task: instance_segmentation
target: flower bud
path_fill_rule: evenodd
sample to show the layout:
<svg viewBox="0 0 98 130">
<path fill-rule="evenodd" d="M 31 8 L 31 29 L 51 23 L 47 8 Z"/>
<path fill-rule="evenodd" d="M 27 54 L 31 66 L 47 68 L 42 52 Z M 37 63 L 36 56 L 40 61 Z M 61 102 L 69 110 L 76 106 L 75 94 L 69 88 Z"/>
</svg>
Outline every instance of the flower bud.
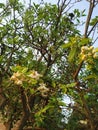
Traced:
<svg viewBox="0 0 98 130">
<path fill-rule="evenodd" d="M 82 46 L 81 48 L 81 52 L 82 51 L 88 50 L 88 47 L 86 46 Z"/>
<path fill-rule="evenodd" d="M 81 59 L 84 60 L 88 57 L 86 55 L 82 55 Z"/>
<path fill-rule="evenodd" d="M 93 56 L 94 59 L 97 59 L 98 57 L 98 55 L 95 53 Z"/>
<path fill-rule="evenodd" d="M 89 49 L 92 50 L 95 48 L 92 46 L 90 46 Z"/>
</svg>

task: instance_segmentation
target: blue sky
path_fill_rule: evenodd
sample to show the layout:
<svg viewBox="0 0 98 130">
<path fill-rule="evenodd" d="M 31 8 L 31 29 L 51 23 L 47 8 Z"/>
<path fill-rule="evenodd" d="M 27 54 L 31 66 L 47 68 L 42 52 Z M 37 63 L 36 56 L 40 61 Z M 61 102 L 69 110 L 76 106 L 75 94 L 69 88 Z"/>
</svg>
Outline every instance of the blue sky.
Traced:
<svg viewBox="0 0 98 130">
<path fill-rule="evenodd" d="M 82 0 L 82 2 L 78 2 L 74 4 L 76 5 L 72 7 L 70 11 L 72 12 L 75 8 L 81 10 L 81 11 L 85 9 L 86 9 L 86 15 L 88 12 L 89 4 L 90 3 L 85 0 Z M 93 12 L 92 18 L 93 17 L 98 16 L 98 5 L 97 5 Z M 56 4 L 58 0 L 44 0 L 44 2 L 48 2 L 54 4 Z M 29 2 L 30 0 L 20 0 L 21 1 L 27 6 L 29 6 Z M 84 31 L 84 26 L 82 26 L 78 28 L 81 32 L 83 35 Z M 32 2 L 39 3 L 42 1 L 40 0 L 31 0 L 31 1 Z M 85 17 L 80 20 L 84 21 L 86 20 L 86 17 Z M 0 0 L 0 2 L 5 2 L 8 0 Z M 98 47 L 98 45 L 96 42 L 94 46 Z M 98 34 L 98 33 L 96 33 L 96 37 Z M 73 3 L 75 0 L 72 0 Z M 70 0 L 68 0 L 68 1 L 69 1 Z"/>
</svg>

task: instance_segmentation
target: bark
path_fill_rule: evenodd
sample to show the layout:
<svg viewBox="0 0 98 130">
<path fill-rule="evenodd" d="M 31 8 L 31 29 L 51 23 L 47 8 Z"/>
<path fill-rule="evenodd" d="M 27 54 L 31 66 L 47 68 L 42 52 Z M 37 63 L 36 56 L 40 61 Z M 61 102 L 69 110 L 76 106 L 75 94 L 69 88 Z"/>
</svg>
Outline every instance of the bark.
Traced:
<svg viewBox="0 0 98 130">
<path fill-rule="evenodd" d="M 30 116 L 31 112 L 29 104 L 27 94 L 26 96 L 25 90 L 21 87 L 19 85 L 20 95 L 21 93 L 21 98 L 23 109 L 23 115 L 20 120 L 16 123 L 14 127 L 15 129 L 16 130 L 23 130 L 23 129 L 26 124 L 26 123 Z"/>
<path fill-rule="evenodd" d="M 17 122 L 12 130 L 23 130 L 24 125 L 25 126 L 28 119 L 30 115 L 29 113 L 25 114 L 24 114 L 18 122 L 17 120 Z"/>
</svg>

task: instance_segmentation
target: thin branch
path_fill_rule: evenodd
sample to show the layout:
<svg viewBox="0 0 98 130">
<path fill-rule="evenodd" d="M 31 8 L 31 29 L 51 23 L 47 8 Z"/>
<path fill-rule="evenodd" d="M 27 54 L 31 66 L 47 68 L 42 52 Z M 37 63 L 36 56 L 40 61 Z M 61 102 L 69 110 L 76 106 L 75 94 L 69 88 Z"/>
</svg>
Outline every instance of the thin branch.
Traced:
<svg viewBox="0 0 98 130">
<path fill-rule="evenodd" d="M 57 5 L 59 10 L 60 4 L 60 0 L 58 0 Z"/>
<path fill-rule="evenodd" d="M 95 0 L 92 1 L 92 0 L 90 2 L 88 15 L 87 18 L 86 22 L 85 27 L 84 37 L 87 37 L 87 34 L 88 30 L 91 17 L 93 12 L 95 1 Z"/>
<path fill-rule="evenodd" d="M 65 4 L 66 0 L 64 0 L 61 5 L 62 6 L 59 5 L 60 1 L 57 2 L 59 2 L 58 5 L 58 11 L 57 22 L 55 28 L 55 30 L 57 30 L 59 22 L 60 22 L 60 19 L 62 15 L 62 11 L 63 12 L 65 8 Z"/>
<path fill-rule="evenodd" d="M 87 35 L 87 38 L 89 36 L 95 27 L 98 23 L 98 21 L 96 21 L 96 22 L 90 30 Z"/>
<path fill-rule="evenodd" d="M 95 27 L 92 33 L 92 39 L 94 39 L 94 35 L 95 35 L 96 28 Z"/>
<path fill-rule="evenodd" d="M 94 44 L 98 39 L 98 38 L 97 36 L 93 43 Z"/>
</svg>

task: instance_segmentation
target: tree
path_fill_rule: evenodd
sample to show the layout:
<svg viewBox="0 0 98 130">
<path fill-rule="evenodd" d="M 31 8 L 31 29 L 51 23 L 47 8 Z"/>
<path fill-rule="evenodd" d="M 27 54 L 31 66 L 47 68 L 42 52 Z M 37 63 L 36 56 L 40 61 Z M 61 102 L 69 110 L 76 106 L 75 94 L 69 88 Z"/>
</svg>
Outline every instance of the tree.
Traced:
<svg viewBox="0 0 98 130">
<path fill-rule="evenodd" d="M 57 5 L 47 4 L 49 3 L 36 4 L 34 3 L 25 9 L 25 7 L 22 3 L 17 0 L 9 0 L 7 4 L 0 3 L 1 13 L 1 18 L 0 27 L 1 31 L 0 42 L 1 49 L 0 64 L 1 71 L 0 69 L 0 97 L 1 99 L 0 104 L 0 108 L 3 119 L 7 130 L 11 130 L 13 128 L 20 130 L 30 128 L 36 130 L 40 129 L 55 130 L 66 129 L 70 130 L 81 129 L 89 129 L 93 130 L 98 129 L 97 123 L 98 117 L 97 104 L 97 75 L 98 71 L 97 67 L 98 59 L 98 48 L 94 49 L 92 46 L 95 39 L 91 39 L 91 35 L 97 26 L 98 18 L 91 19 L 93 9 L 97 6 L 97 2 L 95 0 L 89 1 L 90 7 L 85 25 L 84 37 L 82 36 L 77 28 L 82 22 L 78 19 L 85 16 L 85 11 L 80 12 L 76 8 L 72 14 L 67 7 L 72 3 L 70 1 L 66 2 L 66 0 L 62 1 L 58 1 Z M 64 99 L 64 95 L 66 95 L 72 99 L 74 103 L 65 104 L 63 100 Z M 63 113 L 63 108 L 67 110 L 71 110 L 70 117 Z M 87 29 L 90 27 L 90 30 Z M 67 122 L 64 120 L 67 119 Z"/>
</svg>

